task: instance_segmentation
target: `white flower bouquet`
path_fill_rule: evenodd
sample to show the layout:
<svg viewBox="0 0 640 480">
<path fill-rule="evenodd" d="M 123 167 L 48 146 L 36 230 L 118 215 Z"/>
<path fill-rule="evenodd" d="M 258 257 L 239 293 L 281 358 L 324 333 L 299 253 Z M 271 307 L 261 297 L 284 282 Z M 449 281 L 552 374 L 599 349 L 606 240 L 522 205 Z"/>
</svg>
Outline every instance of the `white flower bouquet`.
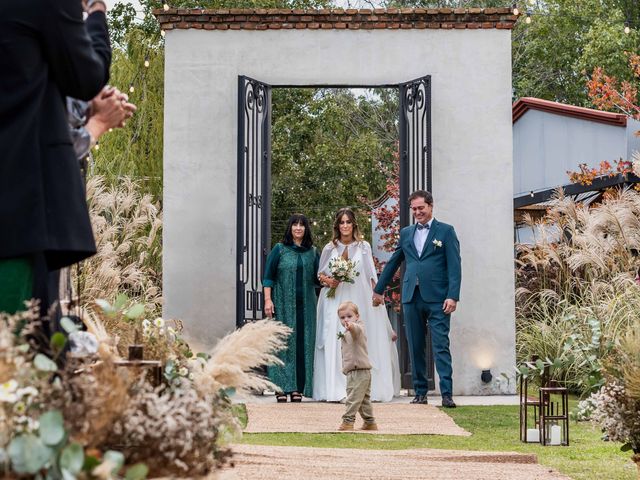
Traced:
<svg viewBox="0 0 640 480">
<path fill-rule="evenodd" d="M 332 277 L 339 281 L 353 284 L 359 273 L 356 269 L 358 263 L 351 260 L 340 257 L 330 259 L 328 267 Z M 327 298 L 335 298 L 336 287 L 330 287 L 326 294 Z"/>
</svg>

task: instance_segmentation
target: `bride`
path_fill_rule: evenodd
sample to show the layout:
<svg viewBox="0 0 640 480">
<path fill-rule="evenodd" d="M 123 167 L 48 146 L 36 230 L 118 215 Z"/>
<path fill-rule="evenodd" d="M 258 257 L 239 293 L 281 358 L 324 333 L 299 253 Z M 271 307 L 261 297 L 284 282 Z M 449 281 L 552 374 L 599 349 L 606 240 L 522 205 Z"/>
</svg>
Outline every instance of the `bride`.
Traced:
<svg viewBox="0 0 640 480">
<path fill-rule="evenodd" d="M 340 323 L 337 313 L 338 306 L 345 301 L 351 301 L 358 305 L 366 330 L 369 357 L 372 367 L 371 399 L 375 401 L 389 401 L 400 392 L 400 380 L 398 355 L 395 343 L 396 335 L 392 329 L 384 306 L 373 307 L 371 302 L 373 288 L 378 280 L 369 243 L 362 238 L 353 211 L 344 207 L 337 212 L 333 228 L 333 240 L 324 247 L 321 255 L 319 269 L 319 278 L 324 287 L 321 292 L 317 308 L 317 327 L 314 365 L 313 398 L 317 400 L 339 401 L 346 397 L 346 378 L 342 371 L 341 344 L 337 335 L 344 330 Z M 356 263 L 356 269 L 359 273 L 354 284 L 339 282 L 332 277 L 328 267 L 330 259 L 339 256 L 349 259 Z M 337 287 L 334 298 L 327 298 L 328 287 Z"/>
</svg>

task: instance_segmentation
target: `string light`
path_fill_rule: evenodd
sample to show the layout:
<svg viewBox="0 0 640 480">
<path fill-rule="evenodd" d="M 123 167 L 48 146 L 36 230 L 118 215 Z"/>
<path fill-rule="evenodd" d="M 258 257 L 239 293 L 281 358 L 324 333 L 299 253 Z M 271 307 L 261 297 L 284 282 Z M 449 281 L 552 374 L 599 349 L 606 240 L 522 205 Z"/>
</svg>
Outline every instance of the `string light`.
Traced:
<svg viewBox="0 0 640 480">
<path fill-rule="evenodd" d="M 513 15 L 517 16 L 521 13 L 520 12 L 518 8 L 516 3 L 514 3 L 512 7 L 512 9 Z"/>
<path fill-rule="evenodd" d="M 150 66 L 149 58 L 150 57 L 146 56 L 144 62 L 144 67 L 147 68 Z"/>
<path fill-rule="evenodd" d="M 163 37 L 165 37 L 166 34 L 164 30 L 161 30 L 160 35 Z"/>
<path fill-rule="evenodd" d="M 129 92 L 132 93 L 134 93 L 135 89 L 133 83 L 131 83 L 129 88 Z"/>
<path fill-rule="evenodd" d="M 631 29 L 630 28 L 630 22 L 627 20 L 624 25 L 624 32 L 625 34 L 629 34 Z"/>
<path fill-rule="evenodd" d="M 528 11 L 526 15 L 525 22 L 527 24 L 531 24 L 532 20 L 531 13 Z"/>
<path fill-rule="evenodd" d="M 164 11 L 168 11 L 170 7 L 169 6 L 167 3 L 164 3 L 163 6 Z"/>
</svg>

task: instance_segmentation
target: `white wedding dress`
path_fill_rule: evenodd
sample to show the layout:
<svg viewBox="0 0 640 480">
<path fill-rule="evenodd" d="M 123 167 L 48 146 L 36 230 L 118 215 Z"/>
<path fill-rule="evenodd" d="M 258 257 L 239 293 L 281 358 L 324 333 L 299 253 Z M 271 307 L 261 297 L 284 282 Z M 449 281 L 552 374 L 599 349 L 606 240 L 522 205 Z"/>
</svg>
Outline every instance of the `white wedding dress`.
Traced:
<svg viewBox="0 0 640 480">
<path fill-rule="evenodd" d="M 328 266 L 330 259 L 342 255 L 345 248 L 348 248 L 348 258 L 357 263 L 357 269 L 360 274 L 355 279 L 355 284 L 340 283 L 333 298 L 327 298 L 328 287 L 324 287 L 321 291 L 317 307 L 317 319 L 316 344 L 314 358 L 313 400 L 339 401 L 346 397 L 346 378 L 342 371 L 341 342 L 338 338 L 338 333 L 344 331 L 337 314 L 338 307 L 342 302 L 351 301 L 357 305 L 366 329 L 369 359 L 372 365 L 372 376 L 371 397 L 373 401 L 389 401 L 400 391 L 400 379 L 398 355 L 396 345 L 391 339 L 392 331 L 385 306 L 372 307 L 372 280 L 376 282 L 377 278 L 370 245 L 365 241 L 345 245 L 338 241 L 336 245 L 329 243 L 324 248 L 320 259 L 319 272 L 331 276 Z"/>
</svg>

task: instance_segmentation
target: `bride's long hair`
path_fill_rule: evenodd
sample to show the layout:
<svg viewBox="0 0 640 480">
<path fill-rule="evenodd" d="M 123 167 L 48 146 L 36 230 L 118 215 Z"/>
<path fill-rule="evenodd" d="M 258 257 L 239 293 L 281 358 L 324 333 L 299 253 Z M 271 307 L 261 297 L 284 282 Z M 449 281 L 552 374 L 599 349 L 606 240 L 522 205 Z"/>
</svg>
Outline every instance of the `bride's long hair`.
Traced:
<svg viewBox="0 0 640 480">
<path fill-rule="evenodd" d="M 355 214 L 350 208 L 342 208 L 337 211 L 334 221 L 333 228 L 333 234 L 332 243 L 336 245 L 341 236 L 339 227 L 342 217 L 346 215 L 352 223 L 353 227 L 352 233 L 354 241 L 361 242 L 363 238 L 358 225 Z"/>
</svg>

